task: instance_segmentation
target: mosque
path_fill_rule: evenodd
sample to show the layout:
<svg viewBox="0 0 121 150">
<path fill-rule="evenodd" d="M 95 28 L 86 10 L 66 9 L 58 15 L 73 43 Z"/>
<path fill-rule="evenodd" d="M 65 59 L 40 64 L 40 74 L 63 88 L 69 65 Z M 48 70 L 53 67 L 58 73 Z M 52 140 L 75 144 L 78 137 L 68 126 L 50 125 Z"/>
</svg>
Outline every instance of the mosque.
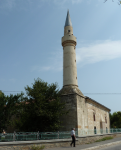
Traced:
<svg viewBox="0 0 121 150">
<path fill-rule="evenodd" d="M 64 35 L 61 40 L 63 48 L 63 87 L 60 92 L 61 92 L 61 100 L 66 103 L 66 109 L 71 111 L 69 111 L 69 113 L 61 118 L 63 127 L 61 130 L 65 131 L 69 131 L 70 129 L 74 127 L 78 132 L 78 136 L 82 135 L 82 133 L 85 134 L 90 131 L 93 131 L 94 134 L 103 132 L 108 133 L 110 128 L 110 119 L 109 117 L 110 109 L 94 100 L 90 98 L 83 95 L 83 94 L 78 87 L 77 73 L 76 60 L 76 50 L 77 40 L 75 36 L 73 34 L 73 29 L 69 13 L 69 11 L 68 10 L 65 23 L 64 30 Z"/>
</svg>

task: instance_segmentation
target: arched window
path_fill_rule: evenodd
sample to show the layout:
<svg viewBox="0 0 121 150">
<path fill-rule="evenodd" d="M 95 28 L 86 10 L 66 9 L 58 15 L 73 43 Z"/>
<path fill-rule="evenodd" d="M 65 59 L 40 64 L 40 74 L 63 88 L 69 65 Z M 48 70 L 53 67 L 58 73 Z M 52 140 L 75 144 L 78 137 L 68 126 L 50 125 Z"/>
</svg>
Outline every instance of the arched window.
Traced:
<svg viewBox="0 0 121 150">
<path fill-rule="evenodd" d="M 107 117 L 105 115 L 105 123 L 107 123 Z"/>
<path fill-rule="evenodd" d="M 93 120 L 96 121 L 95 116 L 95 112 L 93 112 Z"/>
</svg>

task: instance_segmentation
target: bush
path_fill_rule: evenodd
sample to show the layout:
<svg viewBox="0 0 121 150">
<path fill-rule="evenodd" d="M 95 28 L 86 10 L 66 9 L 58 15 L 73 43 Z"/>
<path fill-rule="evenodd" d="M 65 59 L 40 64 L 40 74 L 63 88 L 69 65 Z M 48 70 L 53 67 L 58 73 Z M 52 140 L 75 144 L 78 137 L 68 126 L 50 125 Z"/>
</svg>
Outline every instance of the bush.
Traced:
<svg viewBox="0 0 121 150">
<path fill-rule="evenodd" d="M 95 142 L 99 142 L 107 140 L 113 139 L 113 137 L 107 137 L 100 139 Z"/>
<path fill-rule="evenodd" d="M 37 146 L 33 145 L 31 148 L 31 150 L 42 150 L 46 147 L 44 146 Z"/>
</svg>

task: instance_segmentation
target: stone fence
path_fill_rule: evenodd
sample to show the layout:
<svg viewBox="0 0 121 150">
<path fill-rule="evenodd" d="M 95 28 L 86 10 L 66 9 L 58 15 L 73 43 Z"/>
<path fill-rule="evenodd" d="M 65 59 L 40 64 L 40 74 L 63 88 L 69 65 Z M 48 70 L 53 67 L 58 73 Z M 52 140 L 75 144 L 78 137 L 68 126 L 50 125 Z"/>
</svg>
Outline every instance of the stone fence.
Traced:
<svg viewBox="0 0 121 150">
<path fill-rule="evenodd" d="M 0 150 L 31 150 L 31 146 L 35 145 L 36 146 L 42 146 L 44 145 L 46 150 L 46 148 L 59 147 L 66 146 L 70 146 L 71 141 L 71 137 L 70 139 L 60 139 L 48 140 L 44 140 L 28 141 L 21 141 L 5 142 L 0 142 Z M 95 133 L 95 135 L 81 136 L 76 138 L 76 144 L 79 145 L 84 144 L 88 144 L 96 141 L 97 140 L 101 139 L 105 137 L 111 136 L 112 137 L 121 137 L 121 133 L 110 133 L 108 134 L 100 134 L 96 135 Z"/>
</svg>

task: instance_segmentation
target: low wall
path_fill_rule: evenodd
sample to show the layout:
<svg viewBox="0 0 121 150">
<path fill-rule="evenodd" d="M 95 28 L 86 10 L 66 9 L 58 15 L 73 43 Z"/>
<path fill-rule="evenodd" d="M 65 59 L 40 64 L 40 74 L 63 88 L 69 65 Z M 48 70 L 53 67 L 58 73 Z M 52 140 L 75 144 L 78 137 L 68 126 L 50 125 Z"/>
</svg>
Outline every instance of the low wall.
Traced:
<svg viewBox="0 0 121 150">
<path fill-rule="evenodd" d="M 71 141 L 71 137 L 70 139 L 59 139 L 49 140 L 45 140 L 29 141 L 21 141 L 5 142 L 0 142 L 0 150 L 31 150 L 31 146 L 33 145 L 37 146 L 41 146 L 44 145 L 46 150 L 46 148 L 59 147 L 66 146 L 70 146 Z M 121 133 L 115 133 L 111 134 L 105 134 L 95 135 L 85 136 L 81 136 L 76 138 L 76 144 L 79 145 L 83 144 L 87 144 L 95 142 L 95 141 L 108 136 L 115 137 L 121 137 Z"/>
</svg>

